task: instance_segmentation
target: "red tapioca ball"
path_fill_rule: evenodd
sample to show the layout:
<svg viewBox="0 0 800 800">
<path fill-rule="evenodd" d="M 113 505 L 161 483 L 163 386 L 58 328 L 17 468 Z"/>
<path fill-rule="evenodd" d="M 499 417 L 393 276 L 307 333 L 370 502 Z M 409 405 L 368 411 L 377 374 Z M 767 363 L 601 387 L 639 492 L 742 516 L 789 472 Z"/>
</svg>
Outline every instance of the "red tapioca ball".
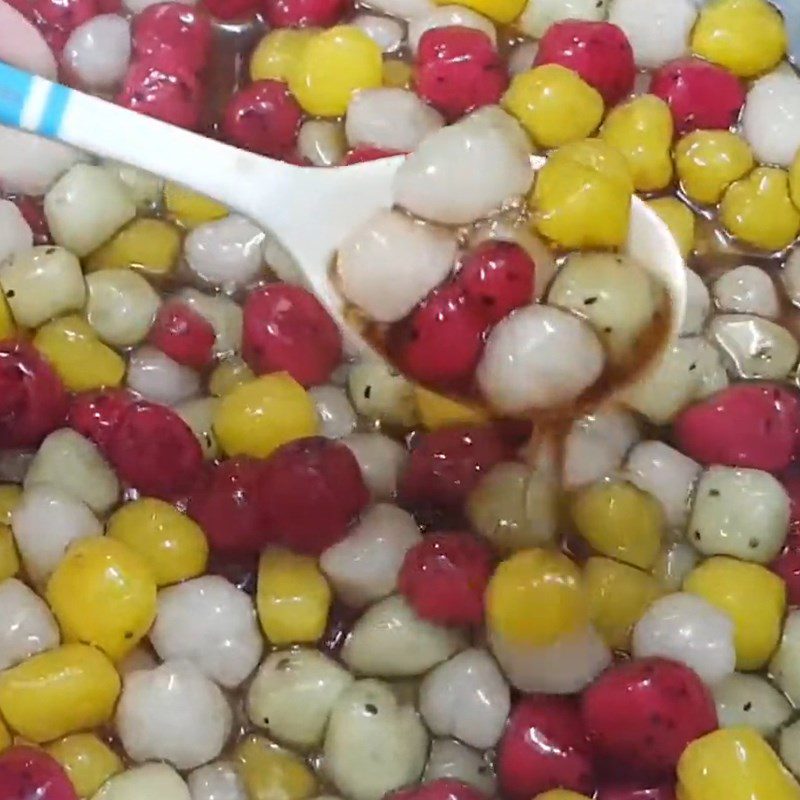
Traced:
<svg viewBox="0 0 800 800">
<path fill-rule="evenodd" d="M 107 452 L 110 438 L 125 411 L 136 400 L 131 393 L 123 389 L 108 389 L 77 394 L 72 397 L 67 420 L 68 425 L 76 431 L 93 442 L 103 453 Z"/>
<path fill-rule="evenodd" d="M 268 23 L 272 28 L 295 27 L 331 27 L 341 20 L 350 8 L 350 0 L 263 0 L 263 10 Z"/>
<path fill-rule="evenodd" d="M 197 369 L 203 369 L 213 358 L 213 350 L 216 338 L 215 330 L 205 318 L 181 301 L 175 299 L 161 306 L 148 336 L 149 342 L 177 363 Z"/>
<path fill-rule="evenodd" d="M 5 800 L 78 800 L 78 795 L 62 766 L 42 749 L 26 746 L 13 746 L 0 755 L 0 799 Z"/>
<path fill-rule="evenodd" d="M 211 51 L 212 33 L 210 21 L 204 12 L 183 3 L 175 2 L 165 2 L 147 7 L 134 18 L 132 25 L 132 50 L 135 58 L 145 60 L 155 57 L 172 57 L 189 70 L 199 73 L 206 65 Z"/>
</svg>

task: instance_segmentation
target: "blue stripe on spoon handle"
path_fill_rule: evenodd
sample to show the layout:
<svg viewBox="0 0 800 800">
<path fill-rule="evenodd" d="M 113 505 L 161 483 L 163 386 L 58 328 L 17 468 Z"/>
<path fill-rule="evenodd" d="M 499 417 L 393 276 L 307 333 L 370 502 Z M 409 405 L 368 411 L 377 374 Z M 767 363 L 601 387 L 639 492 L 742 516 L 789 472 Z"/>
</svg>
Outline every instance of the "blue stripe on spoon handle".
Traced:
<svg viewBox="0 0 800 800">
<path fill-rule="evenodd" d="M 53 83 L 0 62 L 0 123 L 51 137 L 57 137 L 71 96 L 74 92 L 65 86 Z"/>
</svg>

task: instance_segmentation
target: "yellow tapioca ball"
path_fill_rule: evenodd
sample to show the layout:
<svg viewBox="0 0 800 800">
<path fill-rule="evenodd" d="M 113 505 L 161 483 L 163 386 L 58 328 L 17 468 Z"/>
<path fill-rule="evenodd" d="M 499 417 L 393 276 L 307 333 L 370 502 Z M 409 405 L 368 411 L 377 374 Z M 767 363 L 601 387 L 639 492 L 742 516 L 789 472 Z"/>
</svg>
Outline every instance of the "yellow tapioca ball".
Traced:
<svg viewBox="0 0 800 800">
<path fill-rule="evenodd" d="M 509 23 L 515 20 L 522 12 L 527 4 L 527 0 L 459 0 L 455 4 L 467 7 L 499 23 Z M 435 0 L 437 5 L 453 5 L 452 0 Z"/>
<path fill-rule="evenodd" d="M 154 276 L 166 275 L 172 272 L 176 266 L 181 247 L 181 233 L 172 223 L 159 219 L 141 218 L 135 220 L 123 229 L 104 245 L 87 257 L 85 267 L 88 272 L 117 268 L 132 268 Z"/>
<path fill-rule="evenodd" d="M 647 205 L 657 214 L 670 230 L 682 255 L 685 259 L 695 248 L 696 230 L 696 219 L 691 209 L 675 197 L 663 197 L 647 201 Z"/>
<path fill-rule="evenodd" d="M 65 770 L 79 797 L 90 797 L 112 776 L 122 771 L 123 765 L 120 757 L 95 735 L 90 733 L 78 733 L 66 737 L 48 746 L 46 750 Z"/>
<path fill-rule="evenodd" d="M 296 67 L 301 54 L 316 32 L 311 29 L 302 29 L 283 28 L 270 31 L 260 40 L 251 57 L 250 64 L 250 76 L 253 81 L 272 79 L 287 82 L 292 72 Z"/>
<path fill-rule="evenodd" d="M 230 213 L 226 207 L 214 200 L 173 182 L 169 182 L 165 185 L 164 200 L 168 215 L 186 228 L 191 229 L 205 223 L 224 218 Z"/>
</svg>

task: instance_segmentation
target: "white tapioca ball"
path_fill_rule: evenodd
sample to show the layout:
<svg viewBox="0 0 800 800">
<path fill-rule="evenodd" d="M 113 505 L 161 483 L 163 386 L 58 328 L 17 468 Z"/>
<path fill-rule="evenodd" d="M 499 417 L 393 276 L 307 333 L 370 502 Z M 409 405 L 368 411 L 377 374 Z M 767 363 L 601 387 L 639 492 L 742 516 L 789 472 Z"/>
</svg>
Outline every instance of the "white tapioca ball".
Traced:
<svg viewBox="0 0 800 800">
<path fill-rule="evenodd" d="M 86 297 L 86 286 L 80 264 L 77 258 L 65 248 L 49 246 L 37 246 L 18 253 L 0 267 L 0 284 L 16 321 L 22 326 L 33 328 L 52 318 L 83 307 Z"/>
<path fill-rule="evenodd" d="M 482 394 L 497 411 L 513 414 L 533 409 L 547 409 L 573 401 L 599 378 L 604 369 L 605 357 L 602 345 L 589 325 L 571 313 L 550 306 L 530 305 L 517 310 L 496 325 L 490 334 L 476 374 Z"/>
<path fill-rule="evenodd" d="M 309 392 L 315 404 L 321 434 L 332 439 L 340 439 L 345 437 L 355 429 L 357 422 L 357 417 L 346 392 L 338 386 L 327 385 L 310 388 Z"/>
<path fill-rule="evenodd" d="M 676 593 L 660 598 L 653 603 L 635 625 L 632 638 L 632 653 L 635 658 L 662 657 L 683 663 L 695 671 L 710 686 L 734 672 L 736 659 L 733 622 L 728 615 L 713 606 L 702 598 L 686 593 Z"/>
<path fill-rule="evenodd" d="M 145 209 L 150 209 L 162 199 L 164 184 L 163 179 L 148 172 L 121 162 L 108 159 L 102 161 L 102 166 L 123 183 L 126 187 L 129 194 L 138 207 Z"/>
<path fill-rule="evenodd" d="M 454 779 L 474 787 L 489 797 L 494 796 L 496 785 L 495 777 L 489 760 L 481 753 L 457 741 L 450 739 L 433 739 L 422 780 L 425 783 L 442 778 Z"/>
<path fill-rule="evenodd" d="M 486 217 L 507 203 L 526 194 L 534 180 L 530 162 L 531 146 L 527 135 L 517 121 L 496 106 L 489 106 L 481 109 L 453 125 L 441 129 L 428 136 L 400 167 L 395 178 L 395 199 L 400 206 L 425 219 L 446 224 L 467 224 Z"/>
<path fill-rule="evenodd" d="M 338 252 L 337 267 L 342 292 L 346 299 L 360 308 L 373 320 L 379 322 L 394 322 L 405 316 L 434 288 L 446 278 L 453 266 L 457 247 L 455 234 L 443 228 L 415 221 L 396 211 L 380 211 L 346 240 Z"/>
<path fill-rule="evenodd" d="M 310 748 L 320 744 L 332 710 L 341 693 L 353 683 L 353 677 L 336 662 L 316 649 L 300 648 L 271 653 L 259 668 L 247 692 L 247 713 L 252 723 L 260 728 L 264 728 L 279 742 L 295 747 Z"/>
<path fill-rule="evenodd" d="M 47 484 L 61 489 L 80 499 L 96 513 L 103 514 L 116 504 L 119 494 L 119 483 L 115 474 L 94 443 L 69 428 L 63 428 L 48 435 L 42 443 L 28 469 L 24 484 L 26 490 L 36 485 Z"/>
<path fill-rule="evenodd" d="M 242 337 L 243 315 L 241 307 L 227 296 L 220 294 L 210 296 L 192 288 L 188 288 L 181 291 L 178 296 L 193 310 L 205 318 L 214 329 L 216 336 L 214 354 L 223 356 L 232 354 L 240 349 Z"/>
<path fill-rule="evenodd" d="M 14 203 L 8 200 L 0 200 L 0 263 L 9 258 L 27 252 L 33 245 L 33 232 L 20 211 Z"/>
<path fill-rule="evenodd" d="M 413 91 L 396 88 L 379 88 L 358 92 L 348 105 L 345 130 L 350 147 L 365 146 L 408 152 L 419 146 L 423 139 L 444 125 L 444 120 L 438 112 L 426 104 Z"/>
<path fill-rule="evenodd" d="M 185 782 L 173 768 L 164 763 L 154 763 L 131 768 L 110 778 L 91 799 L 94 800 L 156 800 L 196 800 L 191 795 Z"/>
<path fill-rule="evenodd" d="M 765 270 L 751 265 L 743 265 L 723 274 L 713 285 L 713 294 L 718 308 L 722 311 L 757 315 L 762 317 L 773 318 L 779 314 L 780 306 L 777 291 L 771 278 Z"/>
<path fill-rule="evenodd" d="M 755 81 L 748 92 L 742 116 L 742 129 L 745 138 L 750 145 L 757 160 L 763 163 L 786 167 L 790 166 L 800 145 L 800 78 L 791 71 L 778 70 Z"/>
<path fill-rule="evenodd" d="M 404 26 L 397 20 L 375 14 L 359 13 L 348 23 L 359 28 L 365 33 L 376 43 L 383 53 L 393 53 L 402 46 L 405 36 Z"/>
<path fill-rule="evenodd" d="M 698 400 L 703 399 L 727 387 L 730 383 L 720 349 L 704 339 L 700 339 L 697 344 L 698 351 L 697 356 L 697 386 L 694 399 Z"/>
<path fill-rule="evenodd" d="M 568 489 L 575 489 L 609 475 L 621 465 L 626 453 L 641 437 L 634 417 L 624 409 L 612 408 L 598 411 L 594 414 L 580 418 L 574 422 L 565 440 L 563 458 L 563 486 Z"/>
<path fill-rule="evenodd" d="M 102 244 L 135 216 L 136 207 L 124 184 L 108 171 L 101 167 L 78 163 L 59 179 L 45 195 L 44 210 L 53 239 L 56 243 L 65 247 L 80 257 L 84 257 Z"/>
<path fill-rule="evenodd" d="M 159 295 L 144 277 L 132 270 L 115 268 L 96 271 L 86 277 L 88 296 L 85 313 L 88 321 L 99 337 L 112 346 L 125 347 L 137 345 L 145 339 L 154 321 L 160 302 Z"/>
<path fill-rule="evenodd" d="M 199 277 L 210 284 L 226 291 L 232 291 L 244 287 L 260 273 L 263 264 L 262 251 L 265 233 L 243 216 L 232 214 L 227 217 L 198 226 L 187 236 L 184 246 L 184 253 L 190 269 Z"/>
<path fill-rule="evenodd" d="M 408 457 L 408 453 L 399 443 L 382 433 L 353 433 L 341 440 L 351 451 L 359 464 L 366 485 L 374 501 L 389 500 L 395 496 L 400 473 Z"/>
<path fill-rule="evenodd" d="M 713 318 L 708 330 L 708 338 L 717 345 L 724 354 L 729 373 L 748 379 L 780 379 L 786 377 L 795 365 L 800 354 L 800 346 L 794 336 L 785 328 L 771 321 L 748 314 L 721 314 Z"/>
<path fill-rule="evenodd" d="M 191 661 L 169 661 L 152 670 L 133 672 L 126 677 L 116 713 L 116 728 L 125 751 L 133 761 L 164 760 L 181 770 L 193 769 L 216 758 L 227 741 L 232 726 L 232 714 L 229 704 L 216 684 L 208 678 Z"/>
<path fill-rule="evenodd" d="M 716 707 L 720 727 L 733 727 L 746 726 L 754 728 L 767 737 L 772 737 L 793 713 L 794 709 L 785 696 L 762 677 L 758 675 L 735 672 L 712 686 L 712 692 Z"/>
<path fill-rule="evenodd" d="M 700 471 L 700 465 L 696 462 L 673 448 L 657 440 L 647 440 L 636 445 L 629 454 L 625 466 L 624 472 L 626 479 L 642 490 L 648 492 L 659 500 L 665 513 L 666 520 L 669 526 L 682 531 L 688 518 L 691 492 Z"/>
<path fill-rule="evenodd" d="M 167 405 L 175 405 L 181 403 L 198 394 L 200 390 L 200 378 L 197 372 L 191 368 L 177 363 L 164 353 L 151 345 L 143 345 L 131 353 L 128 366 L 127 381 L 128 387 L 147 400 Z"/>
<path fill-rule="evenodd" d="M 429 13 L 435 6 L 432 0 L 370 0 L 363 5 L 407 21 L 417 16 Z"/>
<path fill-rule="evenodd" d="M 800 610 L 794 610 L 789 612 L 784 623 L 784 627 L 780 644 L 769 665 L 769 673 L 778 686 L 786 695 L 795 707 L 800 703 Z"/>
<path fill-rule="evenodd" d="M 696 335 L 702 332 L 709 314 L 711 306 L 711 300 L 709 290 L 699 275 L 690 269 L 686 268 L 687 288 L 687 301 L 684 319 L 681 329 L 681 335 Z"/>
<path fill-rule="evenodd" d="M 359 608 L 387 596 L 396 590 L 398 575 L 406 553 L 422 538 L 418 526 L 410 514 L 394 505 L 378 503 L 367 511 L 346 538 L 328 548 L 320 557 L 320 566 L 340 599 L 349 606 Z"/>
<path fill-rule="evenodd" d="M 412 53 L 416 53 L 421 39 L 427 31 L 439 28 L 456 26 L 470 28 L 482 32 L 489 38 L 493 45 L 497 45 L 497 32 L 493 22 L 477 12 L 459 5 L 445 5 L 438 7 L 428 14 L 418 16 L 410 21 L 408 32 L 408 40 Z"/>
<path fill-rule="evenodd" d="M 463 631 L 434 624 L 419 618 L 404 598 L 398 595 L 392 595 L 371 606 L 356 622 L 348 635 L 342 650 L 342 659 L 349 668 L 361 675 L 383 677 L 406 677 L 422 674 L 464 648 L 466 641 Z"/>
<path fill-rule="evenodd" d="M 220 454 L 220 450 L 217 438 L 213 428 L 213 420 L 216 409 L 219 404 L 219 398 L 213 397 L 199 397 L 181 403 L 174 409 L 194 433 L 201 447 L 205 460 L 212 460 L 218 458 Z"/>
<path fill-rule="evenodd" d="M 54 184 L 56 180 L 78 162 L 86 160 L 86 156 L 78 150 L 63 143 L 11 128 L 0 126 L 0 184 L 6 192 L 41 196 Z"/>
<path fill-rule="evenodd" d="M 498 635 L 490 633 L 490 648 L 511 685 L 524 692 L 542 692 L 548 694 L 571 694 L 578 693 L 609 665 L 612 659 L 611 651 L 591 624 L 582 629 L 564 636 L 552 645 L 541 647 L 530 647 L 511 644 Z"/>
<path fill-rule="evenodd" d="M 46 603 L 25 584 L 13 577 L 0 582 L 0 670 L 4 670 L 21 662 L 34 655 L 56 647 L 60 644 L 60 634 L 58 626 Z"/>
<path fill-rule="evenodd" d="M 702 476 L 697 488 L 687 531 L 687 539 L 704 555 L 729 555 L 748 561 L 767 563 L 777 555 L 784 543 L 788 530 L 790 514 L 790 500 L 782 484 L 769 473 L 759 470 L 715 466 L 708 469 Z"/>
<path fill-rule="evenodd" d="M 60 488 L 43 484 L 26 489 L 19 503 L 12 512 L 12 531 L 27 573 L 36 584 L 43 585 L 61 560 L 68 546 L 74 541 L 92 536 L 102 535 L 102 526 L 89 507 L 79 499 Z"/>
<path fill-rule="evenodd" d="M 606 253 L 577 253 L 569 256 L 554 280 L 548 295 L 548 304 L 570 310 L 588 321 L 605 345 L 613 360 L 623 359 L 631 353 L 640 337 L 653 323 L 655 315 L 662 303 L 663 291 L 654 282 L 646 270 L 627 257 Z"/>
<path fill-rule="evenodd" d="M 358 414 L 375 421 L 402 426 L 412 426 L 417 420 L 416 404 L 413 385 L 403 376 L 383 361 L 372 358 L 367 358 L 352 366 L 348 373 L 347 379 L 349 395 Z"/>
<path fill-rule="evenodd" d="M 578 19 L 596 21 L 606 19 L 608 0 L 534 0 L 529 2 L 515 24 L 519 28 L 526 34 L 535 38 L 540 38 L 553 23 L 567 19 Z"/>
<path fill-rule="evenodd" d="M 339 121 L 311 119 L 303 123 L 298 134 L 297 149 L 300 156 L 307 159 L 315 166 L 325 167 L 334 166 L 342 162 L 347 152 L 347 142 L 343 125 Z"/>
<path fill-rule="evenodd" d="M 188 777 L 188 785 L 192 800 L 248 800 L 246 789 L 233 763 L 226 761 L 217 761 L 195 769 Z"/>
<path fill-rule="evenodd" d="M 611 0 L 609 7 L 609 21 L 620 27 L 628 38 L 633 49 L 636 63 L 640 68 L 655 69 L 672 60 L 681 57 L 689 51 L 689 38 L 697 16 L 697 8 L 692 0 Z"/>
<path fill-rule="evenodd" d="M 159 591 L 157 616 L 149 635 L 151 643 L 163 661 L 182 659 L 190 661 L 206 675 L 225 688 L 234 688 L 247 678 L 257 665 L 264 645 L 256 620 L 256 614 L 251 597 L 220 576 L 205 575 Z"/>
<path fill-rule="evenodd" d="M 400 704 L 387 684 L 374 680 L 362 680 L 354 683 L 340 695 L 333 709 L 324 743 L 325 770 L 335 786 L 344 796 L 357 800 L 378 800 L 391 791 L 417 781 L 423 770 L 428 750 L 428 735 L 413 705 Z"/>
<path fill-rule="evenodd" d="M 795 305 L 800 305 L 800 248 L 795 248 L 788 257 L 781 272 L 781 280 L 788 297 L 791 302 Z"/>
<path fill-rule="evenodd" d="M 789 769 L 796 777 L 800 775 L 800 719 L 780 730 L 779 743 L 778 749 L 780 757 L 785 767 Z"/>
<path fill-rule="evenodd" d="M 510 709 L 510 693 L 508 685 L 494 660 L 486 650 L 470 648 L 433 669 L 424 679 L 420 687 L 420 712 L 432 733 L 438 736 L 451 736 L 479 749 L 487 749 L 494 746 L 500 737 Z"/>
<path fill-rule="evenodd" d="M 75 76 L 82 87 L 91 90 L 105 90 L 112 89 L 120 83 L 124 77 L 131 57 L 131 39 L 130 24 L 124 17 L 113 14 L 102 14 L 91 19 L 74 29 L 67 41 L 62 52 L 62 62 Z"/>
<path fill-rule="evenodd" d="M 681 588 L 685 577 L 693 570 L 699 560 L 698 552 L 686 542 L 673 542 L 664 546 L 660 552 L 651 570 L 653 575 L 660 584 L 664 590 L 675 592 Z"/>
</svg>

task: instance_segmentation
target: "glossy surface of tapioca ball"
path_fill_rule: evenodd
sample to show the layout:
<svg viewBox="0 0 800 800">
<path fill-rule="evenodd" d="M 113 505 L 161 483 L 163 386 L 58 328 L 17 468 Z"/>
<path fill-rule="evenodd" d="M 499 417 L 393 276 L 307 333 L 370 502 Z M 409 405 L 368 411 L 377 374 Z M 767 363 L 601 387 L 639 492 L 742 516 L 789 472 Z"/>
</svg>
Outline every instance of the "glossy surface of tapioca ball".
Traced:
<svg viewBox="0 0 800 800">
<path fill-rule="evenodd" d="M 671 233 L 682 255 L 685 260 L 695 248 L 696 233 L 697 225 L 694 212 L 683 202 L 675 197 L 662 197 L 646 201 L 648 206 L 652 209 L 667 226 Z M 683 333 L 700 333 L 700 328 L 692 311 L 696 312 L 696 294 L 691 294 L 693 289 L 697 290 L 698 283 L 703 286 L 702 282 L 699 278 L 694 282 L 690 277 L 689 282 L 687 304 Z M 702 289 L 699 296 L 703 297 Z M 706 314 L 708 308 L 702 313 Z"/>
<path fill-rule="evenodd" d="M 0 787 L 9 798 L 24 798 L 34 796 L 44 800 L 78 800 L 78 795 L 74 786 L 64 769 L 54 758 L 37 748 L 22 745 L 18 745 L 5 751 L 0 758 Z"/>
<path fill-rule="evenodd" d="M 766 679 L 759 675 L 735 672 L 714 685 L 712 689 L 720 725 L 720 727 L 736 727 L 742 725 L 753 727 L 765 736 L 772 736 L 791 717 L 793 709 L 787 698 Z"/>
<path fill-rule="evenodd" d="M 763 163 L 787 167 L 791 164 L 800 145 L 800 134 L 797 129 L 800 116 L 800 78 L 790 70 L 776 70 L 753 83 L 748 93 L 742 120 L 743 135 L 751 146 L 757 159 Z"/>
<path fill-rule="evenodd" d="M 243 315 L 240 305 L 225 294 L 208 295 L 192 288 L 186 288 L 178 293 L 178 298 L 206 319 L 213 326 L 216 336 L 214 351 L 215 355 L 231 356 L 240 350 L 242 337 Z"/>
<path fill-rule="evenodd" d="M 165 220 L 141 217 L 134 220 L 84 260 L 84 268 L 89 273 L 98 270 L 125 267 L 129 267 L 157 278 L 169 275 L 175 268 L 180 251 L 181 235 L 176 226 Z"/>
<path fill-rule="evenodd" d="M 426 12 L 421 13 L 410 20 L 408 27 L 408 45 L 415 55 L 419 47 L 420 41 L 425 33 L 434 29 L 452 27 L 466 28 L 482 32 L 489 38 L 493 46 L 497 46 L 497 30 L 494 22 L 483 15 L 463 5 L 444 5 L 435 7 Z"/>
<path fill-rule="evenodd" d="M 268 23 L 273 28 L 324 28 L 334 25 L 343 18 L 349 9 L 349 4 L 347 0 L 263 0 L 262 7 Z"/>
<path fill-rule="evenodd" d="M 251 735 L 240 740 L 233 752 L 233 759 L 246 791 L 248 797 L 262 798 L 279 796 L 291 800 L 306 800 L 317 795 L 318 785 L 314 774 L 304 760 L 293 752 L 280 747 L 264 737 Z"/>
<path fill-rule="evenodd" d="M 798 651 L 800 653 L 800 615 L 797 610 L 793 610 L 788 615 L 785 621 L 780 643 L 769 664 L 769 673 L 777 685 L 787 696 L 792 703 L 796 704 L 800 695 L 800 672 L 797 666 Z"/>
<path fill-rule="evenodd" d="M 63 67 L 79 86 L 94 91 L 113 89 L 123 78 L 131 56 L 130 26 L 127 20 L 115 14 L 101 14 L 78 26 L 71 34 L 65 45 L 61 56 Z"/>
<path fill-rule="evenodd" d="M 336 439 L 341 439 L 347 436 L 355 429 L 358 423 L 358 418 L 345 390 L 335 385 L 323 385 L 309 390 L 314 401 L 321 428 L 320 433 L 327 438 Z"/>
<path fill-rule="evenodd" d="M 745 101 L 744 89 L 738 78 L 723 68 L 697 59 L 685 58 L 670 62 L 653 73 L 649 91 L 664 100 L 670 106 L 677 134 L 685 134 L 697 129 L 727 129 L 736 124 Z"/>
<path fill-rule="evenodd" d="M 271 79 L 287 82 L 289 74 L 294 68 L 302 50 L 315 34 L 314 30 L 307 30 L 286 28 L 270 30 L 258 43 L 253 52 L 249 64 L 249 73 L 252 80 L 257 81 Z"/>
<path fill-rule="evenodd" d="M 404 427 L 412 427 L 418 420 L 413 384 L 394 369 L 381 360 L 369 358 L 356 363 L 348 370 L 348 389 L 349 395 L 358 414 L 371 421 Z"/>
<path fill-rule="evenodd" d="M 133 51 L 137 59 L 145 61 L 159 56 L 166 63 L 177 63 L 191 70 L 198 72 L 204 69 L 210 56 L 212 31 L 210 21 L 204 11 L 179 3 L 167 2 L 150 5 L 134 17 L 132 28 L 132 39 Z"/>
<path fill-rule="evenodd" d="M 247 796 L 244 784 L 232 762 L 225 760 L 217 760 L 198 768 L 189 774 L 187 781 L 192 800 L 246 800 Z"/>
<path fill-rule="evenodd" d="M 497 325 L 490 333 L 476 373 L 481 392 L 491 406 L 504 413 L 520 413 L 532 409 L 546 409 L 573 402 L 600 377 L 606 364 L 602 344 L 589 325 L 570 313 L 551 306 L 531 305 L 518 310 Z"/>
<path fill-rule="evenodd" d="M 431 741 L 428 760 L 421 780 L 426 783 L 444 778 L 460 781 L 487 794 L 495 791 L 495 776 L 482 753 L 453 739 L 439 738 Z"/>
<path fill-rule="evenodd" d="M 49 745 L 46 750 L 63 768 L 80 797 L 90 797 L 110 778 L 123 770 L 123 764 L 119 756 L 94 734 L 86 733 L 79 733 L 68 736 Z"/>
<path fill-rule="evenodd" d="M 455 25 L 428 30 L 421 38 L 416 57 L 414 84 L 417 92 L 423 99 L 450 120 L 454 120 L 480 107 L 497 103 L 508 85 L 509 77 L 505 66 L 491 39 L 482 31 Z"/>
<path fill-rule="evenodd" d="M 0 260 L 4 261 L 12 255 L 29 249 L 34 243 L 34 237 L 32 228 L 25 218 L 18 205 L 9 200 L 1 200 L 0 205 L 0 230 L 3 236 L 3 244 L 0 248 Z"/>
<path fill-rule="evenodd" d="M 0 665 L 4 670 L 36 654 L 57 647 L 60 643 L 60 634 L 57 624 L 48 607 L 27 585 L 13 577 L 0 582 L 0 599 L 2 606 L 0 613 Z"/>
<path fill-rule="evenodd" d="M 199 313 L 178 300 L 172 300 L 161 306 L 154 320 L 148 339 L 151 344 L 178 364 L 196 369 L 203 369 L 212 359 L 216 336 L 213 326 Z M 153 397 L 152 399 L 166 399 Z"/>
<path fill-rule="evenodd" d="M 131 767 L 108 780 L 94 796 L 92 800 L 133 800 L 145 796 L 162 798 L 162 800 L 192 800 L 186 783 L 174 768 L 164 763 L 149 763 L 135 767 Z"/>
</svg>

